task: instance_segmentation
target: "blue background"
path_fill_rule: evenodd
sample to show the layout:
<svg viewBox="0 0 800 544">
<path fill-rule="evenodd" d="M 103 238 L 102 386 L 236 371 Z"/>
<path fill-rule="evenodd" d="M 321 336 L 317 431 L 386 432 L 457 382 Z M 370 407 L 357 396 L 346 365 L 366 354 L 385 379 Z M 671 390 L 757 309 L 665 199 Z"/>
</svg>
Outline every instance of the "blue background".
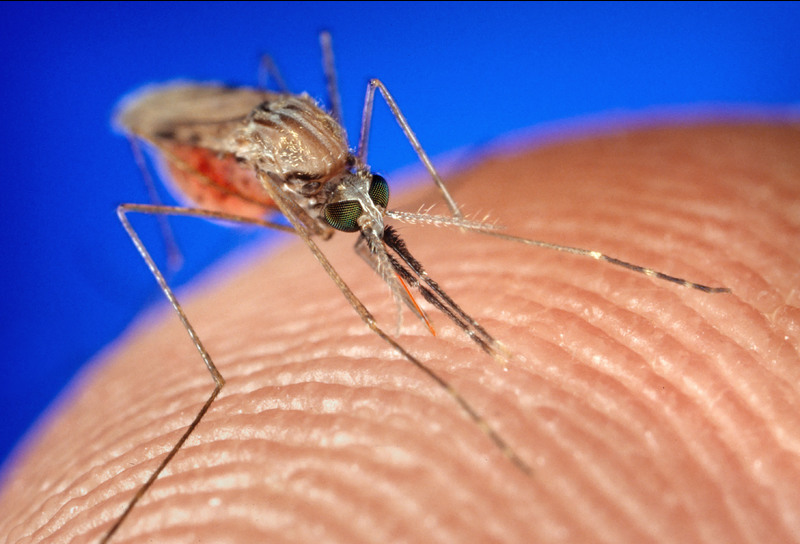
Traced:
<svg viewBox="0 0 800 544">
<path fill-rule="evenodd" d="M 255 84 L 259 55 L 267 51 L 276 59 L 291 87 L 324 98 L 317 33 L 324 28 L 332 30 L 348 131 L 356 135 L 367 77 L 378 77 L 388 84 L 430 155 L 482 142 L 539 123 L 607 111 L 640 110 L 655 105 L 711 103 L 797 104 L 800 94 L 800 4 L 745 4 L 417 4 L 185 3 L 173 4 L 0 4 L 2 162 L 5 166 L 0 221 L 2 260 L 2 357 L 0 459 L 4 459 L 19 438 L 84 363 L 121 332 L 139 311 L 161 296 L 113 213 L 118 202 L 147 202 L 144 187 L 125 140 L 111 133 L 109 118 L 117 99 L 144 83 L 182 78 Z M 182 283 L 240 241 L 234 231 L 183 220 L 174 226 L 189 263 L 176 279 Z M 387 173 L 416 160 L 382 104 L 375 115 L 370 161 L 376 170 Z M 158 247 L 158 232 L 144 221 L 145 237 Z"/>
</svg>

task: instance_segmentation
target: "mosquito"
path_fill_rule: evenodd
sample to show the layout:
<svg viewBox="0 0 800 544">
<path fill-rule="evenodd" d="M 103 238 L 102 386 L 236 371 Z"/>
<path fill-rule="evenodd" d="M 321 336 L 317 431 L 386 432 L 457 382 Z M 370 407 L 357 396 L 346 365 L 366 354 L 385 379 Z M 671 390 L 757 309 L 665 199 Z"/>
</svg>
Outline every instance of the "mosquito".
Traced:
<svg viewBox="0 0 800 544">
<path fill-rule="evenodd" d="M 121 204 L 117 209 L 118 218 L 184 326 L 214 382 L 213 391 L 175 445 L 129 501 L 124 510 L 100 541 L 107 543 L 193 432 L 226 383 L 149 251 L 129 221 L 128 214 L 136 213 L 160 216 L 189 216 L 281 230 L 299 236 L 368 328 L 441 387 L 511 463 L 525 475 L 532 475 L 531 467 L 474 407 L 447 381 L 382 329 L 372 314 L 346 284 L 314 240 L 327 240 L 337 231 L 356 234 L 355 250 L 386 284 L 397 307 L 398 327 L 404 305 L 434 333 L 425 311 L 418 305 L 412 290 L 456 324 L 487 354 L 506 365 L 512 353 L 463 309 L 427 273 L 386 219 L 415 224 L 445 226 L 604 261 L 645 275 L 709 293 L 729 293 L 727 288 L 706 286 L 623 261 L 593 250 L 564 246 L 505 234 L 497 224 L 468 218 L 461 212 L 386 86 L 375 78 L 368 82 L 357 149 L 351 152 L 344 130 L 330 35 L 324 31 L 320 37 L 330 108 L 327 112 L 306 94 L 290 94 L 275 67 L 268 59 L 263 66 L 281 89 L 277 93 L 260 88 L 231 87 L 218 84 L 180 82 L 145 88 L 122 102 L 114 122 L 131 141 L 136 159 L 149 179 L 138 142 L 145 142 L 162 159 L 168 180 L 196 207 L 167 206 L 160 204 Z M 428 172 L 450 212 L 446 216 L 389 210 L 389 185 L 383 177 L 370 171 L 367 161 L 371 116 L 376 93 L 383 97 L 404 134 Z M 264 219 L 276 211 L 283 215 L 291 226 Z"/>
</svg>

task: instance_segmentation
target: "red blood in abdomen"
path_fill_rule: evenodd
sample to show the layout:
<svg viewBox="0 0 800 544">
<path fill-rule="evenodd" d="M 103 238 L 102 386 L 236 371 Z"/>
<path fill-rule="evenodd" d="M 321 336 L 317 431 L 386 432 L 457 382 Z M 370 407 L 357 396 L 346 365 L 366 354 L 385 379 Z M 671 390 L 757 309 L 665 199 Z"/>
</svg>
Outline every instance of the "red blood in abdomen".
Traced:
<svg viewBox="0 0 800 544">
<path fill-rule="evenodd" d="M 188 199 L 192 204 L 205 209 L 254 218 L 261 218 L 267 213 L 276 208 L 274 203 L 260 183 L 253 169 L 236 161 L 232 155 L 219 155 L 210 150 L 186 145 L 164 146 L 164 157 L 170 181 L 178 192 L 181 199 Z"/>
</svg>

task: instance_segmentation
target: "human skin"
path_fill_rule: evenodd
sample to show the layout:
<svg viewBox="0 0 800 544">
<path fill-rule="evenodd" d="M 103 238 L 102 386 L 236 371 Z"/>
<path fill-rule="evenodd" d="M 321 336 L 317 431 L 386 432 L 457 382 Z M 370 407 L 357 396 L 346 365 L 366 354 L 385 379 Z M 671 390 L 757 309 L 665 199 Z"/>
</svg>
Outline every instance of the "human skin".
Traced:
<svg viewBox="0 0 800 544">
<path fill-rule="evenodd" d="M 442 389 L 369 331 L 299 240 L 180 296 L 186 311 L 228 383 L 189 440 L 117 532 L 112 542 L 760 542 L 800 542 L 800 203 L 800 123 L 749 120 L 610 129 L 490 157 L 446 179 L 463 211 L 488 213 L 517 235 L 593 249 L 700 283 L 731 288 L 731 294 L 710 294 L 657 280 L 603 263 L 449 229 L 400 225 L 399 231 L 433 278 L 514 354 L 505 367 L 485 354 L 442 315 L 431 309 L 436 338 L 407 312 L 398 341 L 460 392 L 532 470 L 529 476 L 516 467 Z M 18 455 L 0 497 L 0 536 L 4 542 L 97 542 L 177 440 L 212 389 L 211 379 L 175 316 L 165 308 L 138 325 L 89 368 Z M 339 235 L 320 246 L 389 333 L 395 330 L 394 307 L 384 285 L 351 250 L 353 236 Z M 409 211 L 436 198 L 428 187 L 389 204 Z"/>
</svg>

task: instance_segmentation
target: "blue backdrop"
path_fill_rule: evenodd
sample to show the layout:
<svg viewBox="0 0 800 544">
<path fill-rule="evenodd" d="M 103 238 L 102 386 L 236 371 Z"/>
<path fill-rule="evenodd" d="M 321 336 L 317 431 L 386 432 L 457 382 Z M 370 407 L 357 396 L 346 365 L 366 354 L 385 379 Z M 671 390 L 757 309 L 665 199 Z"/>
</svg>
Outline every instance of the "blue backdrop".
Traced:
<svg viewBox="0 0 800 544">
<path fill-rule="evenodd" d="M 114 214 L 115 204 L 148 200 L 126 141 L 112 133 L 108 119 L 119 97 L 144 83 L 179 78 L 255 84 L 259 54 L 269 51 L 279 64 L 291 87 L 324 98 L 317 33 L 324 28 L 332 30 L 348 131 L 356 135 L 367 77 L 379 77 L 390 87 L 430 155 L 482 142 L 542 122 L 617 110 L 639 110 L 655 105 L 710 103 L 797 104 L 800 94 L 800 4 L 554 4 L 452 3 L 444 4 L 184 3 L 170 4 L 0 4 L 2 154 L 8 170 L 3 176 L 2 251 L 2 373 L 0 459 L 5 459 L 14 444 L 87 360 L 123 331 L 134 315 L 160 295 Z M 184 221 L 175 226 L 189 263 L 177 280 L 183 282 L 238 242 L 235 233 Z M 382 106 L 374 123 L 371 162 L 376 170 L 387 173 L 416 160 Z M 158 242 L 155 230 L 144 235 Z"/>
</svg>

